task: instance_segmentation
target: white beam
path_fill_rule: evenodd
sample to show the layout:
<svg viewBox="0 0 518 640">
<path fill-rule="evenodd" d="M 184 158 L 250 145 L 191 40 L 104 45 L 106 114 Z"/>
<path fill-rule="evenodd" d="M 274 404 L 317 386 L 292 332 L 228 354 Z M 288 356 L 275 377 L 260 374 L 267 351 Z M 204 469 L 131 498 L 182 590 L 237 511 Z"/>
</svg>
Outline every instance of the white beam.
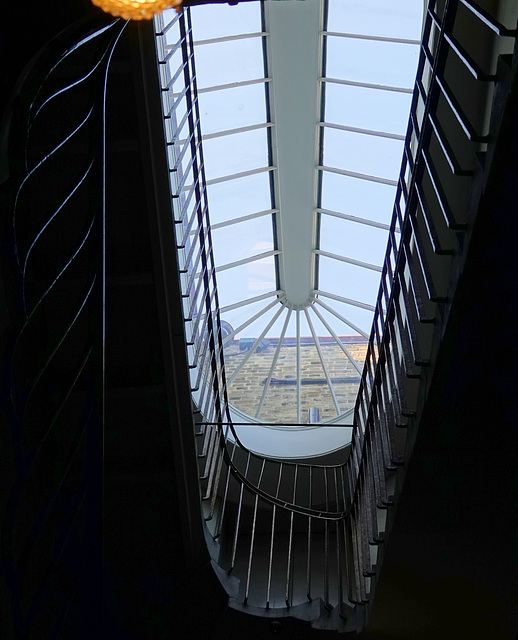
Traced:
<svg viewBox="0 0 518 640">
<path fill-rule="evenodd" d="M 314 284 L 314 273 L 312 251 L 314 247 L 314 220 L 313 209 L 316 204 L 316 193 L 315 150 L 317 146 L 317 129 L 315 125 L 320 119 L 319 106 L 320 84 L 318 80 L 322 73 L 321 58 L 322 0 L 306 0 L 302 2 L 264 2 L 265 30 L 270 33 L 266 38 L 267 60 L 272 79 L 270 86 L 271 119 L 274 124 L 273 133 L 273 163 L 278 167 L 276 205 L 281 212 L 277 220 L 277 232 L 278 246 L 282 253 L 279 259 L 279 286 L 285 291 L 288 304 L 299 306 L 309 301 Z"/>
</svg>

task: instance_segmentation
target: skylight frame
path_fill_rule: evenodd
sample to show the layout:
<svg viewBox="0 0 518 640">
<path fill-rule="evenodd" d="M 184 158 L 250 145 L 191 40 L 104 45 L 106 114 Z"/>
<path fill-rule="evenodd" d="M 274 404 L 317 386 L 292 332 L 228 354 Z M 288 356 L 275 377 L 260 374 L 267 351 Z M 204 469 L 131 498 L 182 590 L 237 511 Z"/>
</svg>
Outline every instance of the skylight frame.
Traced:
<svg viewBox="0 0 518 640">
<path fill-rule="evenodd" d="M 244 215 L 233 221 L 229 220 L 213 224 L 214 229 L 220 228 L 237 224 L 245 220 L 270 214 L 274 223 L 279 212 L 275 205 L 277 167 L 275 166 L 271 141 L 272 132 L 275 126 L 270 116 L 265 123 L 242 128 L 242 132 L 266 127 L 269 144 L 269 165 L 258 169 L 246 171 L 228 176 L 207 179 L 207 188 L 222 182 L 236 179 L 240 176 L 249 176 L 264 172 L 268 172 L 272 202 L 271 209 Z M 367 337 L 367 332 L 358 327 L 356 323 L 347 318 L 330 306 L 329 302 L 336 301 L 365 309 L 366 305 L 361 302 L 320 289 L 318 285 L 317 273 L 315 270 L 315 282 L 317 283 L 313 292 L 314 297 L 313 304 L 303 311 L 306 318 L 313 308 L 316 317 L 325 326 L 319 308 L 328 313 L 355 330 L 363 337 Z M 272 290 L 248 300 L 243 300 L 239 302 L 224 306 L 221 310 L 222 314 L 232 309 L 243 307 L 259 299 L 265 299 L 269 297 L 278 297 L 282 305 L 282 293 L 279 283 L 279 276 L 278 259 L 280 251 L 277 247 L 278 243 L 276 229 L 273 227 L 272 234 L 275 248 L 267 254 L 275 259 L 276 286 Z M 322 216 L 323 215 L 346 219 L 352 222 L 379 229 L 389 232 L 390 225 L 379 221 L 336 211 L 332 211 L 321 206 L 323 202 L 319 201 L 314 209 L 314 215 Z M 328 129 L 338 129 L 364 135 L 383 137 L 400 141 L 404 139 L 403 135 L 375 130 L 365 130 L 335 123 L 326 122 L 324 118 L 325 112 L 318 124 L 321 139 L 323 139 L 324 131 Z M 223 90 L 227 88 L 263 82 L 265 87 L 266 107 L 268 115 L 270 115 L 269 88 L 272 80 L 268 76 L 267 54 L 263 45 L 263 51 L 265 70 L 265 78 L 248 80 L 222 85 L 204 87 L 199 90 L 199 94 Z M 317 245 L 313 250 L 316 265 L 319 261 L 319 256 L 335 259 L 379 272 L 381 268 L 377 265 L 366 263 L 359 265 L 357 260 L 321 249 Z M 267 37 L 264 27 L 264 10 L 262 10 L 262 31 L 249 34 L 231 36 L 224 38 L 205 39 L 200 45 L 208 45 L 223 41 L 231 41 L 242 40 L 252 37 L 261 37 L 264 43 Z M 295 309 L 288 304 L 284 304 L 287 311 L 286 328 L 289 323 L 289 317 L 294 309 L 298 319 L 297 326 L 298 359 L 300 364 L 300 321 L 302 309 Z M 226 265 L 218 265 L 218 271 L 226 270 L 252 262 L 258 257 L 235 261 Z M 300 383 L 300 367 L 298 365 L 297 384 L 297 421 L 301 422 Z M 212 139 L 235 133 L 236 129 L 205 134 L 202 139 Z M 380 38 L 355 34 L 343 34 L 343 37 L 349 37 L 366 40 L 385 40 L 393 41 L 393 38 Z M 331 334 L 346 357 L 347 357 L 346 349 L 336 333 L 329 332 Z M 326 166 L 320 161 L 315 169 L 320 182 L 325 169 L 320 168 Z M 334 33 L 323 31 L 322 36 L 323 49 L 328 36 L 342 37 Z M 321 92 L 325 94 L 325 86 L 332 81 L 323 77 L 321 81 Z M 348 175 L 342 169 L 330 167 L 342 175 Z M 367 304 L 369 311 L 373 311 L 375 307 Z M 192 185 L 185 184 L 186 189 L 192 189 Z M 384 87 L 375 87 L 383 92 Z M 278 302 L 274 300 L 271 309 Z M 390 186 L 398 183 L 393 180 Z M 314 342 L 317 348 L 318 337 Z M 397 228 L 394 233 L 400 233 Z M 316 228 L 321 228 L 319 223 Z M 409 43 L 405 39 L 405 45 Z M 326 101 L 322 101 L 324 106 Z M 312 324 L 310 319 L 308 324 Z"/>
</svg>

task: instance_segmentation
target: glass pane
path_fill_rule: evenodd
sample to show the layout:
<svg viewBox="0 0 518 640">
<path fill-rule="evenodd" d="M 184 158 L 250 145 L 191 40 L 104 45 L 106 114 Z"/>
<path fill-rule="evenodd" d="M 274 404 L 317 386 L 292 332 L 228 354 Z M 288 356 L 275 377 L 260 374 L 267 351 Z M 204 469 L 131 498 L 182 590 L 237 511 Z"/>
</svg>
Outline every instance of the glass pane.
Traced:
<svg viewBox="0 0 518 640">
<path fill-rule="evenodd" d="M 198 82 L 198 89 L 213 86 L 244 81 L 264 77 L 262 37 L 231 41 L 200 46 L 196 50 L 196 70 Z"/>
<path fill-rule="evenodd" d="M 220 306 L 225 306 L 271 291 L 275 290 L 275 278 L 274 255 L 260 260 L 231 269 L 220 272 L 217 275 L 218 290 Z"/>
<path fill-rule="evenodd" d="M 273 250 L 273 242 L 272 223 L 271 216 L 254 219 L 212 231 L 212 235 L 213 247 L 216 265 L 218 266 L 246 258 L 269 251 Z"/>
<path fill-rule="evenodd" d="M 420 40 L 423 10 L 423 2 L 418 0 L 394 0 L 388 3 L 377 0 L 329 0 L 328 30 L 339 32 L 377 35 Z"/>
<path fill-rule="evenodd" d="M 321 301 L 347 321 L 349 321 L 364 331 L 369 336 L 374 315 L 371 311 L 345 304 L 323 296 L 319 296 Z M 319 310 L 339 336 L 355 336 L 359 335 L 357 331 L 349 326 L 347 323 L 342 321 L 333 314 L 322 307 L 318 305 Z"/>
<path fill-rule="evenodd" d="M 403 141 L 372 136 L 334 129 L 326 128 L 324 132 L 324 165 L 397 181 L 400 170 L 403 147 Z"/>
<path fill-rule="evenodd" d="M 327 172 L 323 172 L 322 181 L 322 207 L 335 211 L 341 212 L 379 222 L 390 224 L 393 208 L 396 189 L 392 186 L 357 179 Z"/>
<path fill-rule="evenodd" d="M 204 146 L 203 144 L 206 175 L 207 180 L 268 166 L 267 129 L 249 131 L 242 133 L 229 135 L 204 141 Z"/>
<path fill-rule="evenodd" d="M 177 19 L 178 15 L 175 9 L 168 9 L 163 12 L 162 16 L 164 28 L 168 28 L 164 35 L 166 43 L 173 44 L 180 40 L 180 35 L 180 21 Z M 171 22 L 175 21 L 176 18 L 176 22 L 171 26 L 167 27 Z"/>
<path fill-rule="evenodd" d="M 406 134 L 407 125 L 412 95 L 407 94 L 329 83 L 325 84 L 325 122 L 339 124 L 391 133 Z"/>
<path fill-rule="evenodd" d="M 253 322 L 246 327 L 235 336 L 235 341 L 241 341 L 241 347 L 243 347 L 245 342 L 247 347 L 251 347 L 253 343 L 265 330 L 267 326 L 281 310 L 280 316 L 285 317 L 284 313 L 279 304 L 275 304 L 272 308 L 269 309 Z M 263 310 L 267 303 L 271 303 L 274 298 L 261 302 Z M 241 349 L 242 353 L 246 352 L 249 349 Z M 259 350 L 261 350 L 263 345 L 259 345 Z M 268 338 L 265 334 L 265 340 Z M 252 313 L 249 317 L 253 317 Z"/>
<path fill-rule="evenodd" d="M 327 37 L 327 52 L 326 77 L 344 79 L 367 83 L 378 84 L 406 88 L 412 88 L 418 58 L 419 48 L 413 45 L 409 45 L 334 37 Z"/>
<path fill-rule="evenodd" d="M 320 249 L 333 253 L 381 266 L 383 262 L 388 238 L 388 231 L 368 226 L 331 216 L 322 213 L 320 231 Z"/>
<path fill-rule="evenodd" d="M 199 94 L 200 115 L 202 126 L 202 131 L 204 135 L 266 122 L 266 111 L 265 90 L 264 83 Z"/>
<path fill-rule="evenodd" d="M 380 278 L 380 274 L 376 272 L 330 258 L 320 256 L 319 261 L 319 289 L 363 303 L 374 306 L 379 286 Z M 354 306 L 349 305 L 351 308 L 350 316 L 352 316 Z"/>
<path fill-rule="evenodd" d="M 270 179 L 269 172 L 265 172 L 208 186 L 208 193 L 210 217 L 213 224 L 271 208 Z"/>
<path fill-rule="evenodd" d="M 279 355 L 266 396 L 260 419 L 267 422 L 276 423 L 286 423 L 295 422 L 297 418 L 296 393 L 296 350 L 295 341 L 284 341 L 281 347 Z M 274 352 L 278 342 L 272 339 L 268 348 Z M 265 379 L 269 372 L 269 369 L 261 381 Z"/>
<path fill-rule="evenodd" d="M 227 334 L 237 329 L 249 319 L 264 309 L 268 305 L 276 299 L 275 295 L 263 300 L 256 302 L 228 311 L 221 313 L 221 319 L 230 325 L 227 329 Z M 234 338 L 238 340 L 241 336 L 249 337 L 249 333 L 247 329 L 245 329 Z"/>
<path fill-rule="evenodd" d="M 318 336 L 328 337 L 327 340 L 331 340 L 331 335 L 329 329 L 325 326 L 324 322 L 319 319 L 317 315 L 317 310 L 325 322 L 345 344 L 348 341 L 343 338 L 349 338 L 354 335 L 360 342 L 366 339 L 362 337 L 354 330 L 327 309 L 317 303 L 312 308 L 311 313 L 313 322 Z M 321 297 L 320 299 L 333 309 L 340 304 L 332 300 Z M 372 313 L 369 313 L 370 321 L 372 323 Z M 336 309 L 337 312 L 344 311 L 344 309 Z M 345 316 L 347 319 L 347 307 L 345 310 Z M 340 306 L 345 307 L 345 305 Z"/>
<path fill-rule="evenodd" d="M 276 338 L 280 337 L 281 332 L 285 322 L 288 309 L 285 310 L 273 325 L 267 335 L 267 337 L 272 338 Z M 296 316 L 295 312 L 292 312 L 290 318 L 285 334 L 285 340 L 289 338 L 294 338 L 296 335 Z"/>
<path fill-rule="evenodd" d="M 190 8 L 192 19 L 194 37 L 195 41 L 261 31 L 261 11 L 259 2 L 242 2 L 235 6 L 225 4 L 194 6 Z"/>
</svg>

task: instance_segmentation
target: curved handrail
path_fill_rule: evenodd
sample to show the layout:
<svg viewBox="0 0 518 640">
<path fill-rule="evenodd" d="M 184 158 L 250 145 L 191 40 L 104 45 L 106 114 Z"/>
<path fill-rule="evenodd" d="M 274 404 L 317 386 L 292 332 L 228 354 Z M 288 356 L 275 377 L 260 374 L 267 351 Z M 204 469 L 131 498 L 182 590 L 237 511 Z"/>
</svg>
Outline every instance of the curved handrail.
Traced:
<svg viewBox="0 0 518 640">
<path fill-rule="evenodd" d="M 10 491 L 1 530 L 2 569 L 13 598 L 13 614 L 16 636 L 25 637 L 46 601 L 48 580 L 56 580 L 55 568 L 79 513 L 94 507 L 97 499 L 99 455 L 93 444 L 102 430 L 103 367 L 104 195 L 104 136 L 106 79 L 113 50 L 126 24 L 101 17 L 84 19 L 61 32 L 36 54 L 26 67 L 9 106 L 13 116 L 8 127 L 9 176 L 3 188 L 9 192 L 12 208 L 9 248 L 9 267 L 14 274 L 18 306 L 5 359 L 7 409 L 11 426 L 16 479 Z M 41 584 L 35 584 L 28 603 L 21 596 L 27 590 L 28 568 L 40 550 L 40 540 L 51 539 L 56 549 L 49 555 L 44 549 L 41 555 L 49 565 Z M 55 161 L 66 162 L 72 150 L 80 166 L 49 181 L 48 169 Z M 66 437 L 56 452 L 50 444 L 60 426 L 60 417 L 73 401 L 74 415 L 68 415 Z M 74 90 L 86 88 L 82 114 L 68 100 Z M 59 223 L 64 219 L 75 222 L 77 233 L 64 234 Z M 87 130 L 78 148 L 70 149 L 77 132 Z M 31 515 L 20 536 L 18 519 L 22 513 Z M 74 500 L 66 500 L 62 495 L 71 491 L 74 486 Z M 58 513 L 61 524 L 57 531 L 54 523 Z M 34 500 L 38 501 L 38 510 L 30 508 Z M 66 125 L 62 113 L 70 117 Z"/>
</svg>

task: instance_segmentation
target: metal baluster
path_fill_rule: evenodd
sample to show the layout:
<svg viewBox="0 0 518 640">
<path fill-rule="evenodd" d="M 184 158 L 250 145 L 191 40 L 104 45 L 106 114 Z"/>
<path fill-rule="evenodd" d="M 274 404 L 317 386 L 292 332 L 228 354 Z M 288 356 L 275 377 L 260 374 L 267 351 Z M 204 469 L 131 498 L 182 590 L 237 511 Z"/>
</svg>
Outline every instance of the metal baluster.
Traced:
<svg viewBox="0 0 518 640">
<path fill-rule="evenodd" d="M 289 537 L 288 554 L 287 567 L 286 582 L 285 599 L 287 607 L 291 606 L 290 605 L 289 597 L 292 567 L 292 553 L 293 531 L 294 516 L 294 512 L 292 509 L 290 516 L 290 530 Z M 296 494 L 297 484 L 298 468 L 298 464 L 295 465 L 294 481 L 293 494 L 293 498 L 292 503 L 296 505 Z"/>
<path fill-rule="evenodd" d="M 244 483 L 241 482 L 240 492 L 238 506 L 238 513 L 237 513 L 235 529 L 233 544 L 231 560 L 231 565 L 228 573 L 230 573 L 234 567 L 235 563 L 235 559 L 237 547 L 239 528 L 242 506 L 243 495 L 244 487 Z M 246 479 L 248 472 L 251 454 L 252 453 L 248 452 L 247 460 L 244 475 L 245 479 Z"/>
<path fill-rule="evenodd" d="M 324 521 L 324 601 L 325 605 L 329 605 L 329 535 L 328 526 L 329 524 L 327 518 Z M 329 512 L 329 493 L 327 467 L 324 467 L 323 471 L 324 473 L 324 481 L 325 499 L 326 511 Z"/>
<path fill-rule="evenodd" d="M 224 447 L 224 439 L 221 431 L 217 429 L 216 443 L 214 449 L 213 460 L 210 469 L 205 499 L 212 498 L 212 493 L 214 487 L 214 495 L 216 492 L 217 485 L 219 481 L 219 474 L 221 469 Z M 211 499 L 211 510 L 212 506 L 213 500 Z"/>
<path fill-rule="evenodd" d="M 202 451 L 198 457 L 201 458 L 206 458 L 207 455 L 210 449 L 211 444 L 215 430 L 214 426 L 209 425 L 205 432 L 205 436 L 204 438 Z M 204 474 L 208 472 L 205 468 Z M 207 465 L 207 460 L 206 463 Z"/>
<path fill-rule="evenodd" d="M 226 479 L 224 495 L 222 503 L 218 525 L 215 531 L 214 539 L 218 538 L 221 534 L 222 527 L 225 513 L 226 504 L 228 493 L 229 483 L 231 472 L 230 465 L 227 469 L 227 477 Z M 234 441 L 231 457 L 231 461 L 233 461 L 234 456 L 236 448 L 236 444 Z"/>
<path fill-rule="evenodd" d="M 365 541 L 365 535 L 366 527 L 364 521 L 364 515 L 366 507 L 366 485 L 364 478 L 363 483 L 362 490 L 359 497 L 357 512 L 355 519 L 356 549 L 358 568 L 360 593 L 361 601 L 366 603 L 367 599 L 366 588 L 364 571 L 365 561 L 364 555 Z"/>
<path fill-rule="evenodd" d="M 373 426 L 370 431 L 370 438 L 369 445 L 371 474 L 377 506 L 381 506 L 386 501 L 385 480 L 385 476 L 382 455 L 380 455 L 380 449 L 378 441 L 379 429 L 379 421 L 377 416 L 376 405 L 373 408 Z"/>
<path fill-rule="evenodd" d="M 220 437 L 220 450 L 219 459 L 214 481 L 212 487 L 212 495 L 209 514 L 207 520 L 212 519 L 214 513 L 217 496 L 218 493 L 217 490 L 219 484 L 224 457 L 224 453 L 226 437 L 221 434 Z M 228 433 L 228 426 L 227 431 Z"/>
<path fill-rule="evenodd" d="M 355 586 L 356 588 L 353 593 L 352 596 L 355 602 L 362 604 L 364 602 L 362 586 L 362 582 L 363 578 L 361 572 L 360 557 L 358 551 L 358 530 L 356 518 L 356 513 L 358 509 L 358 504 L 362 495 L 358 492 L 358 500 L 351 513 L 350 520 L 350 531 L 352 563 L 354 571 Z"/>
<path fill-rule="evenodd" d="M 349 515 L 345 515 L 342 519 L 343 546 L 344 566 L 344 573 L 346 581 L 346 586 L 348 598 L 351 602 L 352 590 L 351 592 L 352 586 L 351 582 L 352 580 L 352 572 L 348 549 L 347 522 L 351 520 Z M 347 504 L 345 489 L 345 483 L 344 466 L 345 466 L 347 471 L 347 465 L 343 465 L 340 468 L 341 490 L 343 502 L 343 511 L 346 512 Z"/>
<path fill-rule="evenodd" d="M 245 589 L 245 593 L 244 604 L 246 605 L 248 601 L 250 583 L 251 571 L 253 552 L 255 537 L 256 523 L 258 504 L 258 495 L 256 492 L 255 498 L 254 511 L 251 537 L 249 555 L 247 574 L 247 580 Z M 266 461 L 263 457 L 260 474 L 257 486 L 259 489 L 262 479 Z"/>
<path fill-rule="evenodd" d="M 308 520 L 307 552 L 307 563 L 306 586 L 306 593 L 308 600 L 311 600 L 311 545 L 312 523 L 312 517 L 309 515 Z M 309 467 L 309 508 L 312 508 L 312 495 L 313 473 L 313 467 Z"/>
<path fill-rule="evenodd" d="M 340 607 L 343 600 L 342 568 L 342 566 L 340 536 L 340 521 L 337 520 L 335 523 L 336 545 L 337 573 L 338 603 Z M 338 479 L 338 470 L 336 466 L 333 468 L 336 502 L 336 512 L 340 511 L 339 504 Z"/>
<path fill-rule="evenodd" d="M 270 547 L 269 565 L 268 574 L 267 594 L 266 601 L 266 608 L 268 609 L 270 605 L 271 576 L 272 574 L 273 551 L 274 545 L 274 533 L 276 510 L 276 506 L 274 504 L 272 514 L 272 525 Z"/>
<path fill-rule="evenodd" d="M 270 549 L 267 590 L 266 607 L 268 609 L 270 605 L 271 584 L 273 559 L 274 541 L 275 529 L 276 507 L 274 504 L 272 514 L 272 521 L 271 534 Z M 279 471 L 279 475 L 276 493 L 275 497 L 278 498 L 280 487 L 283 467 L 283 463 L 280 463 Z"/>
</svg>

